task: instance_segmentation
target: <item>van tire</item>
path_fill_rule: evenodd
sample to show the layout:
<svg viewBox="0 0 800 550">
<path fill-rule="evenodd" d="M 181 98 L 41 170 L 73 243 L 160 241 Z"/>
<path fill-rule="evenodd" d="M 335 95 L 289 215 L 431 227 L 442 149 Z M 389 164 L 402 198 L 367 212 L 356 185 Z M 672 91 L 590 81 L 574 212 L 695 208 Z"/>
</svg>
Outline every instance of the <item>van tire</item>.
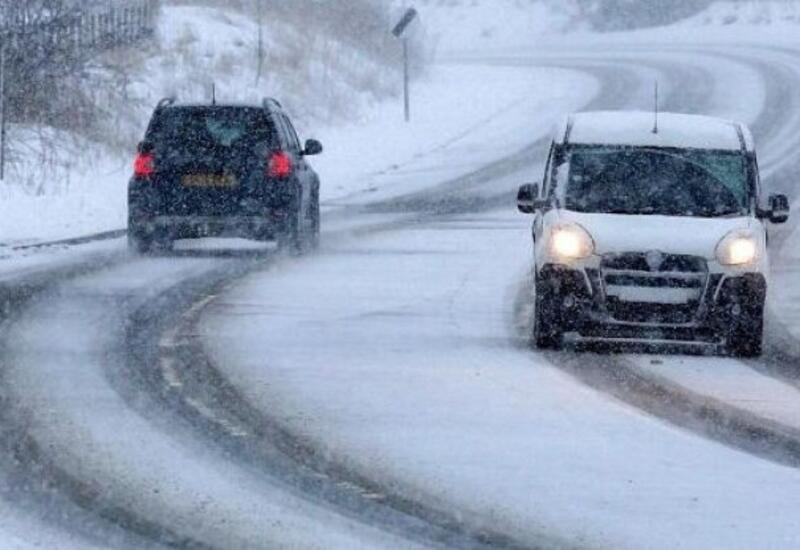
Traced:
<svg viewBox="0 0 800 550">
<path fill-rule="evenodd" d="M 563 341 L 563 330 L 561 325 L 557 298 L 550 287 L 539 282 L 537 277 L 534 304 L 532 335 L 534 345 L 539 349 L 552 350 L 562 349 Z"/>
<path fill-rule="evenodd" d="M 743 312 L 733 320 L 727 336 L 727 351 L 731 356 L 739 358 L 759 358 L 763 353 L 764 313 L 763 308 L 757 308 L 759 309 Z"/>
</svg>

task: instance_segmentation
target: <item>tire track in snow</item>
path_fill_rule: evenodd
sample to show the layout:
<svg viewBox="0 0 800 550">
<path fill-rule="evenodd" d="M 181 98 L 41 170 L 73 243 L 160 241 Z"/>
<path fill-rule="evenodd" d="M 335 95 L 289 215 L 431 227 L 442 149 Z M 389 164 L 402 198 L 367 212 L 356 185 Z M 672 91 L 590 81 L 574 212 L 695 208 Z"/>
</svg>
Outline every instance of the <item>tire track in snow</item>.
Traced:
<svg viewBox="0 0 800 550">
<path fill-rule="evenodd" d="M 522 170 L 534 162 L 532 158 L 537 150 L 541 150 L 542 144 L 546 145 L 546 140 L 538 144 L 540 149 L 533 148 L 509 160 L 509 159 L 487 169 L 482 173 L 476 173 L 460 180 L 468 187 L 480 187 L 490 182 L 491 178 L 496 178 L 498 169 L 507 170 L 510 175 Z M 509 195 L 504 194 L 488 201 L 482 198 L 472 204 L 461 204 L 450 211 L 475 211 L 509 203 L 505 202 Z M 623 84 L 624 80 L 619 78 L 607 78 L 606 81 L 616 82 L 618 86 L 617 92 L 620 94 L 631 91 Z M 198 416 L 204 416 L 196 406 L 198 402 L 202 405 L 203 401 L 196 401 L 195 406 L 196 412 L 192 415 L 195 420 Z M 365 492 L 362 496 L 370 495 L 374 498 L 381 496 L 379 492 Z M 441 211 L 433 209 L 434 216 L 448 213 L 448 210 Z M 180 383 L 180 379 L 173 379 L 172 384 Z M 612 99 L 620 100 L 625 97 L 621 95 Z M 612 72 L 619 74 L 619 68 Z M 696 72 L 691 78 L 697 77 Z M 703 91 L 698 96 L 705 95 Z"/>
<path fill-rule="evenodd" d="M 546 353 L 549 360 L 582 382 L 657 417 L 722 443 L 783 464 L 800 467 L 800 420 L 789 414 L 776 422 L 754 406 L 733 403 L 729 396 L 713 397 L 692 385 L 691 380 L 662 376 L 650 369 L 642 368 L 629 357 L 614 355 L 578 355 L 566 353 Z M 756 53 L 748 47 L 746 56 L 718 52 L 714 55 L 751 64 L 768 81 L 766 107 L 753 126 L 757 136 L 768 145 L 761 148 L 767 161 L 765 173 L 768 185 L 786 192 L 796 199 L 798 190 L 794 184 L 800 171 L 796 151 L 800 149 L 797 128 L 800 128 L 793 91 L 800 80 L 797 71 L 783 59 L 775 61 L 773 49 L 765 48 Z M 776 377 L 800 389 L 800 344 L 772 313 L 770 322 L 773 332 L 769 333 L 767 355 L 760 361 L 735 362 L 751 368 L 750 384 L 764 386 L 763 397 L 769 397 L 769 384 L 763 376 Z M 527 301 L 532 293 L 529 283 L 520 293 L 518 300 Z M 789 232 L 781 232 L 777 238 L 778 250 L 785 245 Z M 524 324 L 517 319 L 518 330 L 528 330 Z M 518 303 L 517 312 L 524 311 L 523 306 Z M 771 63 L 763 58 L 771 58 Z"/>
<path fill-rule="evenodd" d="M 207 429 L 216 424 L 217 433 L 228 433 L 228 438 L 236 443 L 246 439 L 248 433 L 258 432 L 260 426 L 269 425 L 268 417 L 246 422 L 248 414 L 243 414 L 245 422 L 237 421 L 235 416 L 249 410 L 247 403 L 230 393 L 225 398 L 193 397 L 182 396 L 183 405 L 197 421 L 205 424 Z M 547 140 L 542 140 L 531 148 L 478 173 L 459 179 L 459 184 L 468 187 L 479 187 L 486 182 L 497 178 L 497 172 L 514 173 L 530 165 L 536 149 L 543 150 L 548 144 Z M 162 373 L 161 387 L 166 386 L 180 395 L 188 387 L 179 373 L 187 371 L 180 368 L 180 362 L 174 357 L 161 357 Z M 440 208 L 409 208 L 408 202 L 402 205 L 400 210 L 427 211 L 431 217 L 439 217 L 451 210 L 458 213 L 483 210 L 507 200 L 508 195 L 504 194 L 489 202 L 482 200 L 477 204 L 471 205 L 459 204 L 455 207 L 450 203 L 445 211 Z M 203 387 L 210 380 L 214 380 L 213 386 L 225 388 L 225 380 L 203 355 L 199 349 L 195 349 L 187 354 L 193 359 L 189 362 L 194 365 L 205 364 L 209 370 L 203 378 Z M 356 476 L 356 482 L 346 481 L 346 487 L 359 488 L 362 496 L 384 500 L 389 498 L 385 489 L 374 485 L 367 479 Z M 597 105 L 607 106 L 611 97 L 615 102 L 625 97 L 623 91 L 630 92 L 632 79 L 605 79 L 617 84 L 607 97 L 595 101 Z M 698 86 L 695 96 L 682 89 L 681 96 L 683 101 L 694 101 L 698 103 L 709 98 L 708 88 L 710 84 L 706 82 L 706 87 Z M 684 71 L 684 79 L 691 72 L 690 80 L 696 83 L 705 82 L 696 71 Z M 484 534 L 477 537 L 497 544 L 502 540 L 501 536 Z M 385 230 L 402 228 L 404 222 L 393 222 L 390 227 L 379 228 Z M 220 411 L 219 403 L 230 403 L 233 409 Z M 407 504 L 397 501 L 401 509 L 407 508 Z M 391 201 L 393 210 L 398 207 L 397 201 Z M 297 447 L 297 443 L 284 443 L 289 447 Z M 448 194 L 452 197 L 452 182 Z M 368 232 L 380 230 L 373 227 Z M 325 469 L 335 465 L 323 465 Z M 313 458 L 313 452 L 307 458 Z"/>
<path fill-rule="evenodd" d="M 401 497 L 394 496 L 385 488 L 335 462 L 321 461 L 314 450 L 306 448 L 302 441 L 276 428 L 272 435 L 263 433 L 271 423 L 269 416 L 254 410 L 234 391 L 207 358 L 200 347 L 189 338 L 177 338 L 187 341 L 184 361 L 180 360 L 181 351 L 176 357 L 175 340 L 172 336 L 166 345 L 167 353 L 156 360 L 140 361 L 141 365 L 156 362 L 161 365 L 160 379 L 151 391 L 165 391 L 174 394 L 187 414 L 206 429 L 226 437 L 230 445 L 239 446 L 248 439 L 248 434 L 263 434 L 262 438 L 285 449 L 288 454 L 296 453 L 295 460 L 299 459 L 319 474 L 326 475 L 333 471 L 333 479 L 344 479 L 344 487 L 359 492 L 362 498 L 381 501 L 401 511 L 428 518 L 429 522 L 448 531 L 463 532 L 453 520 L 440 512 L 427 510 L 418 503 L 404 501 Z M 476 186 L 497 177 L 497 167 L 512 173 L 531 165 L 532 150 L 527 150 L 485 171 L 460 179 L 467 187 Z M 517 544 L 491 532 L 478 532 L 471 541 L 462 537 L 460 541 L 444 538 L 439 541 L 451 546 L 467 547 L 473 542 L 503 547 L 512 547 Z M 605 79 L 617 84 L 607 97 L 595 103 L 606 105 L 611 101 L 620 101 L 631 88 L 631 80 L 618 79 Z M 222 395 L 212 396 L 201 390 L 199 397 L 186 389 L 192 386 L 200 389 L 211 387 L 221 388 Z M 191 377 L 197 376 L 198 365 L 202 365 L 199 370 L 207 372 L 199 377 L 201 382 L 192 384 Z M 697 91 L 697 98 L 709 98 L 708 88 Z M 386 230 L 402 228 L 404 222 L 393 222 L 391 227 L 380 228 Z M 439 209 L 434 209 L 430 216 L 439 217 L 444 213 Z M 471 210 L 462 204 L 455 210 L 461 213 Z M 532 147 L 546 147 L 547 141 L 543 140 Z M 485 210 L 489 205 L 483 200 L 478 209 Z M 195 313 L 201 314 L 204 307 L 199 307 Z M 200 301 L 201 306 L 206 303 L 204 296 Z M 505 195 L 494 200 L 507 200 Z M 371 228 L 370 233 L 381 229 Z M 192 365 L 192 369 L 187 369 L 185 365 Z"/>
<path fill-rule="evenodd" d="M 300 495 L 328 505 L 338 512 L 425 545 L 470 549 L 489 548 L 521 549 L 531 547 L 531 541 L 517 541 L 480 523 L 402 496 L 392 487 L 383 486 L 347 466 L 346 462 L 330 456 L 311 442 L 286 430 L 268 414 L 251 406 L 235 387 L 228 382 L 206 354 L 197 335 L 196 324 L 205 309 L 224 288 L 205 288 L 189 290 L 175 288 L 169 292 L 182 297 L 177 301 L 167 299 L 174 314 L 164 318 L 162 304 L 153 304 L 134 314 L 128 336 L 129 361 L 126 378 L 137 380 L 135 386 L 154 395 L 160 395 L 167 408 L 179 414 L 238 461 L 294 487 Z M 562 547 L 558 540 L 543 536 L 534 547 Z M 158 325 L 149 321 L 159 317 Z"/>
<path fill-rule="evenodd" d="M 129 349 L 134 360 L 128 371 L 142 389 L 167 401 L 170 409 L 176 411 L 197 427 L 200 432 L 225 440 L 225 445 L 233 450 L 237 461 L 245 461 L 264 470 L 265 460 L 281 461 L 287 458 L 312 471 L 309 478 L 300 476 L 303 470 L 295 470 L 293 474 L 303 486 L 300 493 L 314 491 L 320 497 L 337 502 L 341 511 L 366 517 L 390 530 L 398 529 L 372 510 L 381 509 L 396 521 L 405 522 L 405 534 L 437 544 L 458 548 L 489 547 L 514 548 L 531 547 L 531 541 L 522 544 L 484 527 L 476 527 L 448 513 L 402 497 L 389 487 L 384 487 L 328 457 L 324 457 L 291 434 L 278 430 L 265 413 L 255 411 L 234 393 L 221 375 L 196 347 L 188 346 L 190 361 L 182 363 L 176 355 L 143 358 L 138 350 L 153 349 L 152 341 L 156 335 L 148 331 L 150 343 L 134 328 L 149 326 L 132 320 L 134 331 Z M 615 84 L 599 102 L 623 101 L 631 87 L 629 79 L 609 78 Z M 384 226 L 370 226 L 369 232 L 397 229 L 420 222 L 418 218 L 413 221 L 393 221 Z M 556 541 L 544 535 L 533 545 L 547 547 L 562 546 Z M 221 388 L 222 395 L 201 392 L 187 395 L 191 388 Z M 193 384 L 185 377 L 187 372 L 196 377 L 198 368 L 204 375 Z M 515 162 L 530 164 L 530 152 L 523 156 L 515 155 Z M 178 311 L 190 309 L 188 303 L 181 307 L 161 307 L 161 311 Z M 198 292 L 196 297 L 200 304 L 205 303 L 210 292 Z M 151 311 L 143 316 L 147 319 L 158 318 L 157 311 Z M 162 348 L 170 349 L 175 342 L 168 339 Z M 162 367 L 147 374 L 154 363 Z M 505 162 L 506 167 L 519 168 L 511 162 Z M 151 373 L 160 372 L 155 381 Z M 424 217 L 437 217 L 438 212 Z M 274 449 L 265 448 L 265 443 Z"/>
</svg>

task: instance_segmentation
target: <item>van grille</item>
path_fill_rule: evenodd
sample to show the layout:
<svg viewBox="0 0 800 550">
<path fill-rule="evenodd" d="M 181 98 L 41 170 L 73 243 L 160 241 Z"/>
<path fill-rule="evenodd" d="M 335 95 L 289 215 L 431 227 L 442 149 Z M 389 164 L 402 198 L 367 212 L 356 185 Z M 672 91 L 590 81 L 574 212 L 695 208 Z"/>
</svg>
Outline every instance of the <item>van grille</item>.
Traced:
<svg viewBox="0 0 800 550">
<path fill-rule="evenodd" d="M 705 259 L 694 256 L 664 254 L 655 251 L 646 253 L 630 253 L 605 256 L 601 263 L 601 278 L 605 299 L 605 309 L 616 322 L 657 325 L 685 325 L 693 323 L 697 317 L 708 281 L 708 267 Z"/>
</svg>

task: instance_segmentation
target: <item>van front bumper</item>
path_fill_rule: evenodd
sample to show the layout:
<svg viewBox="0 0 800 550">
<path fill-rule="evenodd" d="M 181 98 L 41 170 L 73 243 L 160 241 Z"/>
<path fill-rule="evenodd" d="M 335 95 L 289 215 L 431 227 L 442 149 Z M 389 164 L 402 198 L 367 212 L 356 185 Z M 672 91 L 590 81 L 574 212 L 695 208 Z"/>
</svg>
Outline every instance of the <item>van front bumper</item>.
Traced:
<svg viewBox="0 0 800 550">
<path fill-rule="evenodd" d="M 639 273 L 625 276 L 610 274 L 601 269 L 578 269 L 557 265 L 547 265 L 539 273 L 537 286 L 547 291 L 559 313 L 559 325 L 565 333 L 576 333 L 582 337 L 592 339 L 625 340 L 696 341 L 712 344 L 724 343 L 727 328 L 740 316 L 751 312 L 763 310 L 766 298 L 767 286 L 766 278 L 760 273 L 739 273 L 731 275 L 720 273 L 697 272 L 689 275 Z"/>
</svg>

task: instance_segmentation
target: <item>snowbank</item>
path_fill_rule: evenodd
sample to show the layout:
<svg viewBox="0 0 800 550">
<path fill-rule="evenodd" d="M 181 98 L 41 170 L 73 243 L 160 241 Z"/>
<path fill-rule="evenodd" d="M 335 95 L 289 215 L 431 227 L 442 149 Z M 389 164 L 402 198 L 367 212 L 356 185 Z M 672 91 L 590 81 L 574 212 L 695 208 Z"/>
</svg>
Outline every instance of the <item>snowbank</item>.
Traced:
<svg viewBox="0 0 800 550">
<path fill-rule="evenodd" d="M 356 123 L 324 129 L 319 133 L 327 149 L 326 154 L 312 161 L 323 179 L 322 198 L 326 204 L 362 203 L 407 193 L 450 180 L 521 150 L 549 132 L 562 116 L 588 102 L 598 90 L 598 83 L 588 76 L 568 70 L 530 66 L 523 69 L 483 64 L 437 66 L 426 79 L 413 86 L 412 123 L 404 123 L 402 102 L 387 102 L 370 111 Z"/>
<path fill-rule="evenodd" d="M 529 46 L 541 36 L 575 29 L 576 23 L 567 2 L 536 0 L 521 1 L 517 0 L 425 0 L 418 5 L 427 33 L 436 41 L 439 53 L 445 54 L 468 49 L 479 49 L 485 46 L 510 48 L 521 46 Z"/>
<path fill-rule="evenodd" d="M 742 25 L 754 25 L 758 26 L 780 24 L 800 24 L 800 4 L 784 0 L 752 0 L 750 1 L 716 1 L 709 8 L 684 22 L 693 25 L 713 26 Z"/>
</svg>

